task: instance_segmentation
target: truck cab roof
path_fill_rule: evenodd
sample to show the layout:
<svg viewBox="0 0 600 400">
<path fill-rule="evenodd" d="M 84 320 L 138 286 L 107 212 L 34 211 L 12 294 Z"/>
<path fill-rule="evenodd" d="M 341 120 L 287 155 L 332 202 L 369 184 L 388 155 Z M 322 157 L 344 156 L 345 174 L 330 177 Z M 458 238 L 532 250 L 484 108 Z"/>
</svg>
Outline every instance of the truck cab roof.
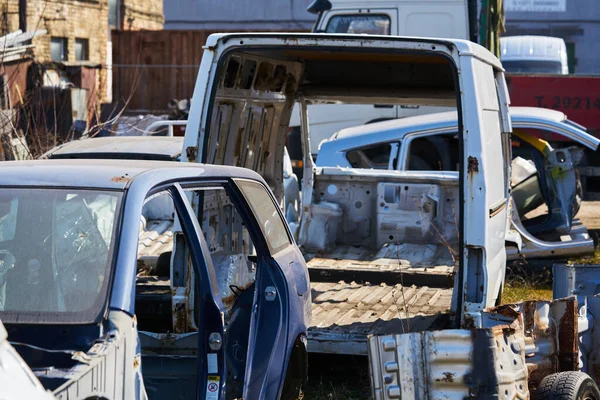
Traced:
<svg viewBox="0 0 600 400">
<path fill-rule="evenodd" d="M 481 45 L 468 40 L 449 38 L 416 37 L 406 36 L 399 37 L 384 35 L 371 35 L 347 34 L 298 33 L 217 33 L 209 36 L 207 40 L 206 47 L 210 49 L 216 46 L 218 42 L 226 43 L 231 40 L 242 38 L 257 39 L 263 38 L 264 39 L 294 39 L 289 41 L 290 48 L 300 44 L 296 40 L 309 40 L 316 41 L 339 40 L 375 41 L 380 40 L 394 42 L 415 42 L 415 50 L 424 50 L 424 45 L 440 44 L 457 50 L 460 55 L 469 56 L 474 56 L 480 60 L 498 69 L 504 71 L 499 59 Z M 332 57 L 326 56 L 321 52 L 313 52 L 308 54 L 304 53 L 302 55 L 306 60 L 332 59 Z M 350 42 L 341 48 L 354 46 L 356 42 Z"/>
</svg>

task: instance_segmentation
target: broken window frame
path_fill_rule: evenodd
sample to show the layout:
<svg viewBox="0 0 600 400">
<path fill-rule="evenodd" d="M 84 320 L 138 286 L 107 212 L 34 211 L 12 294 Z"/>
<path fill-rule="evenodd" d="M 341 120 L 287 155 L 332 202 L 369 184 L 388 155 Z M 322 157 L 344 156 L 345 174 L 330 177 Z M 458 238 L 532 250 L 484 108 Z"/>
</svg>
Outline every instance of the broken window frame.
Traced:
<svg viewBox="0 0 600 400">
<path fill-rule="evenodd" d="M 348 150 L 345 153 L 345 157 L 352 168 L 365 169 L 397 170 L 401 144 L 399 140 L 393 140 L 391 141 L 371 144 L 364 146 Z M 388 144 L 390 148 L 389 150 L 387 163 L 378 163 L 372 162 L 374 158 L 370 158 L 365 151 L 378 147 L 382 147 Z M 366 164 L 368 166 L 353 166 L 349 155 L 355 153 L 362 163 Z"/>
<path fill-rule="evenodd" d="M 403 147 L 399 158 L 398 167 L 399 170 L 412 171 L 418 171 L 409 168 L 411 153 L 411 145 L 414 140 L 421 139 L 428 137 L 436 136 L 461 135 L 456 126 L 449 128 L 443 128 L 425 132 L 413 133 L 406 135 L 403 140 Z M 431 171 L 446 172 L 452 172 L 457 173 L 459 170 L 459 163 L 457 163 L 456 168 L 451 170 L 443 169 L 437 169 Z M 457 140 L 461 140 L 458 137 Z M 458 151 L 457 153 L 457 159 L 458 157 Z"/>
</svg>

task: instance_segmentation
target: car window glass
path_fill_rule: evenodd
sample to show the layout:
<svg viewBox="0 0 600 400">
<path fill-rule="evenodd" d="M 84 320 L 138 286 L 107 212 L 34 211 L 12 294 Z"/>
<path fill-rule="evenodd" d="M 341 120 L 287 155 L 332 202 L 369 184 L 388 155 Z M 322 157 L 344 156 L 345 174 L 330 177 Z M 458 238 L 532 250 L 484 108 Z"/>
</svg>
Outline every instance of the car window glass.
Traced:
<svg viewBox="0 0 600 400">
<path fill-rule="evenodd" d="M 263 186 L 257 183 L 248 181 L 236 181 L 239 187 L 249 204 L 257 220 L 264 235 L 271 253 L 273 254 L 278 252 L 291 244 L 285 224 L 276 206 L 271 197 Z"/>
<path fill-rule="evenodd" d="M 346 153 L 346 157 L 348 161 L 353 168 L 374 169 L 388 169 L 390 166 L 390 157 L 393 152 L 394 154 L 394 158 L 397 153 L 397 147 L 395 143 L 384 143 L 352 150 Z M 392 168 L 395 169 L 395 159 Z"/>
<path fill-rule="evenodd" d="M 374 15 L 337 15 L 332 17 L 329 21 L 326 30 L 327 33 L 338 33 L 361 34 L 390 35 L 390 18 L 386 15 Z"/>
<path fill-rule="evenodd" d="M 5 321 L 17 319 L 24 321 L 50 322 L 63 320 L 76 321 L 83 319 L 89 321 L 95 319 L 106 297 L 102 293 L 107 287 L 112 250 L 114 246 L 115 229 L 120 193 L 94 190 L 10 188 L 4 190 L 0 204 L 6 204 L 5 199 L 10 197 L 10 212 L 0 218 L 0 229 L 2 237 L 0 244 L 0 312 Z M 2 207 L 3 214 L 7 207 Z"/>
<path fill-rule="evenodd" d="M 410 141 L 407 156 L 407 170 L 414 171 L 458 171 L 459 163 L 458 157 L 459 149 L 459 142 L 457 133 L 451 133 L 418 137 Z"/>
</svg>

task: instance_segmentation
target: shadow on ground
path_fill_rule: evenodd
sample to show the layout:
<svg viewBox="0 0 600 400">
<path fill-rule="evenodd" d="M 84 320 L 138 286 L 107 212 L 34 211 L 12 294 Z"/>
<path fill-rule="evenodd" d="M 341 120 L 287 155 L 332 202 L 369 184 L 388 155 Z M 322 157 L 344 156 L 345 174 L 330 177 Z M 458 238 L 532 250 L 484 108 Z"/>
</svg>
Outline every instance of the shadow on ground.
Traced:
<svg viewBox="0 0 600 400">
<path fill-rule="evenodd" d="M 368 361 L 367 357 L 363 356 L 349 356 L 337 355 L 315 354 L 309 354 L 309 381 L 304 392 L 304 400 L 366 400 L 371 398 Z"/>
</svg>

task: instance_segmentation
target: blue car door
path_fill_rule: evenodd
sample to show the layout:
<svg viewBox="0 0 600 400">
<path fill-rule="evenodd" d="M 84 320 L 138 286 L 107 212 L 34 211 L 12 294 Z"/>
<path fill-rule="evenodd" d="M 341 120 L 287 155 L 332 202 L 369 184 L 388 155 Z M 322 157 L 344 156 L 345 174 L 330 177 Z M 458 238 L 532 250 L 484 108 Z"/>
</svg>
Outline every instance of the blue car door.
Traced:
<svg viewBox="0 0 600 400">
<path fill-rule="evenodd" d="M 296 248 L 278 207 L 265 187 L 258 182 L 242 180 L 236 180 L 236 184 L 242 195 L 241 201 L 245 202 L 253 214 L 245 216 L 253 220 L 259 231 L 254 233 L 263 239 L 257 246 L 257 263 L 256 288 L 250 332 L 244 389 L 244 398 L 261 399 L 278 399 L 281 393 L 290 350 L 297 330 L 305 331 L 302 303 L 298 301 L 290 301 L 290 296 L 309 295 L 308 275 L 294 264 L 301 256 Z"/>
</svg>

